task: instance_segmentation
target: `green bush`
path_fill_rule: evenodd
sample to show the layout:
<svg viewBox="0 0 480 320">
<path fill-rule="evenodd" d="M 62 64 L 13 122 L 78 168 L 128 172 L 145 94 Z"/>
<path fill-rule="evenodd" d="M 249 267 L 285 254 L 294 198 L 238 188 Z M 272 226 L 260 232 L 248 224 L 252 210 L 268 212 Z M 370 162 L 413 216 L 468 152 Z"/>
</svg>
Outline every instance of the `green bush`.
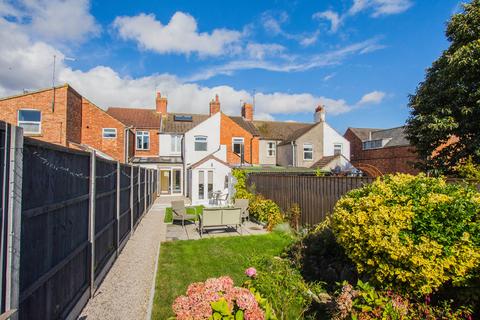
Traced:
<svg viewBox="0 0 480 320">
<path fill-rule="evenodd" d="M 359 272 L 368 275 L 373 283 L 383 288 L 392 288 L 419 295 L 431 294 L 446 284 L 461 286 L 479 277 L 478 268 L 480 261 L 480 194 L 470 186 L 455 184 L 447 184 L 443 178 L 428 178 L 423 175 L 415 176 L 400 174 L 377 179 L 374 183 L 352 191 L 337 202 L 332 219 L 332 227 L 338 242 L 344 247 L 347 254 L 355 263 Z"/>
<path fill-rule="evenodd" d="M 303 279 L 299 271 L 293 267 L 289 260 L 274 257 L 272 258 L 262 258 L 252 260 L 251 264 L 255 266 L 257 272 L 256 276 L 246 281 L 245 286 L 254 289 L 262 295 L 269 303 L 278 319 L 283 320 L 303 319 L 315 303 L 321 299 L 323 293 L 325 292 L 320 283 L 313 283 L 307 284 Z"/>
</svg>

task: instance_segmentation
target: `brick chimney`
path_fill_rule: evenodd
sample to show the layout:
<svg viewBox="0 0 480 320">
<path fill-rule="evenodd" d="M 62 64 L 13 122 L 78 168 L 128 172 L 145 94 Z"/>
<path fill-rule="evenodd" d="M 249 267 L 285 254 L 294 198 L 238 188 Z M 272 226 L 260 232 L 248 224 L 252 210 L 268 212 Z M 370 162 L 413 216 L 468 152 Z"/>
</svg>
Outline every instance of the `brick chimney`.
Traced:
<svg viewBox="0 0 480 320">
<path fill-rule="evenodd" d="M 219 112 L 220 112 L 220 103 L 218 93 L 213 101 L 213 98 L 210 103 L 210 116 L 211 116 Z"/>
<path fill-rule="evenodd" d="M 168 105 L 167 97 L 162 97 L 160 92 L 157 92 L 156 101 L 156 112 L 162 114 L 162 115 L 166 115 L 167 113 L 167 103 Z"/>
<path fill-rule="evenodd" d="M 316 123 L 321 122 L 325 122 L 325 116 L 326 112 L 325 111 L 325 107 L 321 105 L 319 105 L 315 110 L 314 118 L 314 122 Z"/>
<path fill-rule="evenodd" d="M 253 121 L 253 105 L 248 103 L 244 103 L 241 110 L 241 114 L 244 119 L 248 121 Z"/>
</svg>

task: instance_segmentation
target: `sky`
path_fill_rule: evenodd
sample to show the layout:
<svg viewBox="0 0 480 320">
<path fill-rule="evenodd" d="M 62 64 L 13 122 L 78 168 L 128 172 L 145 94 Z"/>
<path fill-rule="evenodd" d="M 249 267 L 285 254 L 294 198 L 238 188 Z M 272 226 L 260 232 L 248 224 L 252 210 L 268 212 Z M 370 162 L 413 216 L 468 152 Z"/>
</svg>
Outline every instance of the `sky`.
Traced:
<svg viewBox="0 0 480 320">
<path fill-rule="evenodd" d="M 239 115 L 242 102 L 255 103 L 255 119 L 312 122 L 315 106 L 326 105 L 328 122 L 342 134 L 348 127 L 390 128 L 403 125 L 409 114 L 408 97 L 423 79 L 426 69 L 449 46 L 444 34 L 448 18 L 462 10 L 459 0 L 321 0 L 203 1 L 29 0 L 0 0 L 0 97 L 66 83 L 103 109 L 113 106 L 154 108 L 156 91 L 168 97 L 168 110 L 172 112 L 208 113 L 208 103 L 218 93 L 222 111 L 231 115 Z M 55 55 L 55 77 L 53 72 Z"/>
</svg>

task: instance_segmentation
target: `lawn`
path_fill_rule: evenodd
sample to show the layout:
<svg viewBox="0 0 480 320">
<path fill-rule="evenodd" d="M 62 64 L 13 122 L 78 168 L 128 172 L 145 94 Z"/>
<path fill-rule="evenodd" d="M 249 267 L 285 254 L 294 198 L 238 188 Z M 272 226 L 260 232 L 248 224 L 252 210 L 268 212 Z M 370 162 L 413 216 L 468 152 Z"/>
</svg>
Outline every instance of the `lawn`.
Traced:
<svg viewBox="0 0 480 320">
<path fill-rule="evenodd" d="M 188 207 L 186 209 L 187 214 L 195 214 L 195 213 L 199 214 L 203 213 L 203 208 L 205 208 L 201 205 L 198 206 Z M 171 207 L 167 207 L 165 211 L 164 222 L 167 223 L 172 223 L 173 219 L 173 214 L 172 209 Z"/>
<path fill-rule="evenodd" d="M 264 235 L 212 238 L 200 240 L 179 241 L 162 243 L 160 251 L 156 281 L 154 303 L 152 313 L 152 319 L 166 319 L 172 315 L 171 304 L 177 296 L 184 294 L 189 284 L 193 282 L 203 281 L 208 278 L 229 275 L 234 279 L 236 285 L 241 285 L 246 279 L 243 271 L 249 266 L 248 262 L 251 258 L 261 256 L 274 256 L 280 254 L 292 240 L 287 236 L 277 233 L 272 233 Z"/>
</svg>

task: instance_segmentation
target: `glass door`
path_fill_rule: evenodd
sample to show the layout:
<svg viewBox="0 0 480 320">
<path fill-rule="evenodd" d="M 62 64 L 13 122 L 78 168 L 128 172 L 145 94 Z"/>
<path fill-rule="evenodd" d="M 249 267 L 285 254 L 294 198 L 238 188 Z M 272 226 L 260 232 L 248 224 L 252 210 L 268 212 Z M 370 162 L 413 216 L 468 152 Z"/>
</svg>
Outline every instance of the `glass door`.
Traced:
<svg viewBox="0 0 480 320">
<path fill-rule="evenodd" d="M 172 191 L 174 194 L 178 194 L 182 193 L 181 186 L 181 169 L 173 169 L 172 172 Z"/>
<path fill-rule="evenodd" d="M 164 195 L 166 194 L 170 194 L 171 192 L 170 172 L 170 170 L 160 170 L 160 193 Z"/>
</svg>

